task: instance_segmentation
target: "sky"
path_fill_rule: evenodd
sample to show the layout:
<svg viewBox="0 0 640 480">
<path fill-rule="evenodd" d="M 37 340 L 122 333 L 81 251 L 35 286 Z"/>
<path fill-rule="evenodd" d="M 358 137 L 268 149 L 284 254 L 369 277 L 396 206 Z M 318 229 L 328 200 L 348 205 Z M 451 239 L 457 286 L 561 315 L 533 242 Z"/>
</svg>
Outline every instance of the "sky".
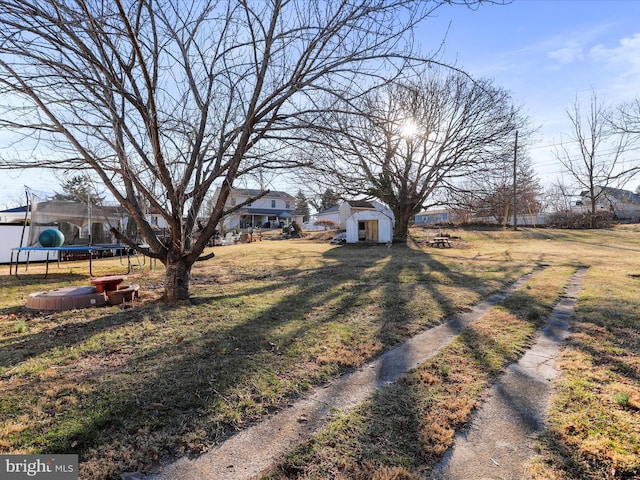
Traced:
<svg viewBox="0 0 640 480">
<path fill-rule="evenodd" d="M 521 106 L 537 130 L 531 139 L 529 151 L 536 172 L 544 185 L 554 183 L 557 179 L 569 183 L 554 153 L 555 146 L 569 141 L 572 125 L 566 113 L 578 101 L 584 112 L 594 92 L 598 100 L 613 106 L 640 97 L 640 0 L 516 0 L 506 5 L 485 4 L 474 10 L 459 6 L 446 6 L 438 10 L 433 18 L 424 23 L 418 34 L 423 50 L 427 51 L 446 35 L 442 61 L 452 62 L 474 76 L 492 79 L 495 85 L 510 91 L 516 104 Z M 630 182 L 626 188 L 633 189 L 640 184 L 639 177 L 636 182 Z"/>
<path fill-rule="evenodd" d="M 593 90 L 599 99 L 613 105 L 640 97 L 640 0 L 515 0 L 507 5 L 485 4 L 474 10 L 458 5 L 445 5 L 421 25 L 416 34 L 423 54 L 427 54 L 445 42 L 439 57 L 442 61 L 455 64 L 474 76 L 492 79 L 494 84 L 511 92 L 514 100 L 530 118 L 533 126 L 539 127 L 530 143 L 529 153 L 535 170 L 545 186 L 561 177 L 561 168 L 554 154 L 553 146 L 567 140 L 572 126 L 565 112 L 578 100 L 586 106 Z M 36 191 L 50 192 L 60 190 L 56 179 L 40 171 L 16 172 L 0 171 L 0 208 L 14 205 L 24 199 L 24 185 Z M 634 190 L 639 180 L 626 187 Z"/>
</svg>

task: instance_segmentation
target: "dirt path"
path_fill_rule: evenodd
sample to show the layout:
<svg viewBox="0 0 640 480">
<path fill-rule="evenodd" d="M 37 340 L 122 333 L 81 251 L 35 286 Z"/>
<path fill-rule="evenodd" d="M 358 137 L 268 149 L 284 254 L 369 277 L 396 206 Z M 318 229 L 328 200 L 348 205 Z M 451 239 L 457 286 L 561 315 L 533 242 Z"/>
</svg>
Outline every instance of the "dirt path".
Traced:
<svg viewBox="0 0 640 480">
<path fill-rule="evenodd" d="M 454 339 L 460 331 L 522 286 L 532 275 L 527 275 L 516 282 L 505 291 L 491 296 L 466 313 L 455 317 L 446 323 L 430 329 L 416 336 L 354 372 L 340 377 L 326 387 L 312 390 L 305 398 L 258 424 L 237 434 L 205 454 L 196 458 L 184 457 L 171 464 L 164 466 L 158 473 L 145 477 L 138 474 L 122 474 L 123 480 L 203 480 L 207 479 L 224 480 L 250 480 L 271 467 L 276 460 L 286 454 L 297 444 L 316 432 L 326 423 L 329 413 L 335 410 L 345 411 L 358 405 L 382 385 L 398 380 L 411 369 L 427 360 Z M 442 465 L 443 471 L 453 467 Z"/>
</svg>

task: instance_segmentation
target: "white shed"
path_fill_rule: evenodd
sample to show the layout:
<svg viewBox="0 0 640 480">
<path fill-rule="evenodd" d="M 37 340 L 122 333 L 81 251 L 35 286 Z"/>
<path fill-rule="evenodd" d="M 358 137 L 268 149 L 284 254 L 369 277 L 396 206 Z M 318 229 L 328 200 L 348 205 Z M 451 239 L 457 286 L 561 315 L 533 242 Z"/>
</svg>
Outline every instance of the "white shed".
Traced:
<svg viewBox="0 0 640 480">
<path fill-rule="evenodd" d="M 346 229 L 346 239 L 347 243 L 389 243 L 393 240 L 394 215 L 388 208 L 380 203 L 373 201 L 349 201 L 342 204 L 339 209 L 340 217 L 340 227 Z"/>
</svg>

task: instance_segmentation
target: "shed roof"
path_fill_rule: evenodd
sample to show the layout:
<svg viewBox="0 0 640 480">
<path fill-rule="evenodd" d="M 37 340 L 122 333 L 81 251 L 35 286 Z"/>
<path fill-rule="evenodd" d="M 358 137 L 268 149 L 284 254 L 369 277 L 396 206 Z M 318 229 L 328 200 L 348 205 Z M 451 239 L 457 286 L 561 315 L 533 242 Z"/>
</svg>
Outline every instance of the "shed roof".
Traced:
<svg viewBox="0 0 640 480">
<path fill-rule="evenodd" d="M 363 200 L 352 200 L 346 202 L 353 208 L 365 208 L 374 209 L 375 207 L 371 201 Z"/>
</svg>

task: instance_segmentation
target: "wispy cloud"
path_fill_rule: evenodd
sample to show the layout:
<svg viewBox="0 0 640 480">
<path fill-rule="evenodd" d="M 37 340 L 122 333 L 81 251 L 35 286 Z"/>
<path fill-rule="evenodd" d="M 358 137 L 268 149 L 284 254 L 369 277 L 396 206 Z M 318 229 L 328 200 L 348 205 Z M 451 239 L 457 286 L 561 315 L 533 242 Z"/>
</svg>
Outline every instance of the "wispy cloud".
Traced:
<svg viewBox="0 0 640 480">
<path fill-rule="evenodd" d="M 593 45 L 597 40 L 615 27 L 609 23 L 602 24 L 593 24 L 588 27 L 574 28 L 560 32 L 556 32 L 553 36 L 543 39 L 538 42 L 538 48 L 545 50 L 547 58 L 560 64 L 571 64 L 585 59 L 585 52 L 590 52 L 590 45 Z"/>
<path fill-rule="evenodd" d="M 550 59 L 558 62 L 562 64 L 568 64 L 585 59 L 584 58 L 583 48 L 579 45 L 572 45 L 548 52 L 547 56 Z"/>
<path fill-rule="evenodd" d="M 640 68 L 640 33 L 637 33 L 632 36 L 621 39 L 616 47 L 608 48 L 600 43 L 590 50 L 590 55 L 594 60 L 612 64 L 626 65 L 635 68 Z"/>
<path fill-rule="evenodd" d="M 636 33 L 631 36 L 620 39 L 616 45 L 612 47 L 608 47 L 600 43 L 589 50 L 589 57 L 596 63 L 603 66 L 609 74 L 610 79 L 609 86 L 611 96 L 616 100 L 628 100 L 628 97 L 637 95 L 640 88 L 640 33 Z"/>
</svg>

